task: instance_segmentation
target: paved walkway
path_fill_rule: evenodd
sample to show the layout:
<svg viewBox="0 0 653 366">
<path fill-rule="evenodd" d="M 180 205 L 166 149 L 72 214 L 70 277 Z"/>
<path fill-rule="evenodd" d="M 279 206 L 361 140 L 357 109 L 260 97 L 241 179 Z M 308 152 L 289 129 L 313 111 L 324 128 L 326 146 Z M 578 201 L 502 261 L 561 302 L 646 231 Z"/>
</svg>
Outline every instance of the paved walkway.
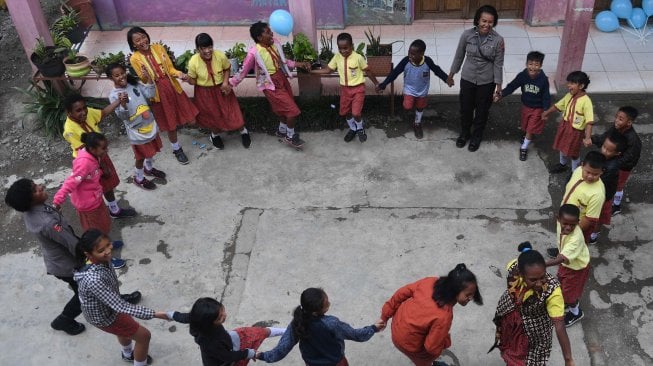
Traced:
<svg viewBox="0 0 653 366">
<path fill-rule="evenodd" d="M 588 89 L 590 93 L 625 92 L 653 92 L 653 40 L 642 45 L 633 35 L 621 30 L 611 33 L 600 32 L 592 24 L 586 47 L 586 52 L 582 69 L 590 75 L 591 83 Z M 426 53 L 448 73 L 460 35 L 464 30 L 472 26 L 471 20 L 448 21 L 428 21 L 415 21 L 412 25 L 396 25 L 376 26 L 375 31 L 380 32 L 383 42 L 402 41 L 393 45 L 395 65 L 407 54 L 406 48 L 413 40 L 419 38 L 425 41 L 427 46 Z M 554 80 L 563 28 L 562 26 L 530 27 L 520 20 L 501 21 L 496 29 L 506 40 L 506 51 L 504 71 L 504 84 L 508 83 L 519 72 L 524 68 L 526 54 L 532 50 L 538 50 L 546 54 L 543 70 Z M 252 45 L 247 26 L 180 26 L 176 27 L 145 27 L 153 41 L 163 40 L 178 56 L 185 51 L 194 49 L 194 38 L 200 31 L 212 35 L 217 49 L 224 50 L 229 48 L 237 41 Z M 81 50 L 82 54 L 93 57 L 101 52 L 116 52 L 122 50 L 126 54 L 130 53 L 126 39 L 127 28 L 119 31 L 91 31 Z M 106 97 L 113 86 L 108 81 L 88 82 L 84 89 L 86 96 Z M 436 78 L 432 78 L 430 94 L 458 94 L 458 86 L 450 88 Z M 368 26 L 348 26 L 344 31 L 351 33 L 356 44 L 366 41 L 364 33 Z M 260 96 L 251 79 L 237 89 L 238 96 Z M 333 94 L 336 90 L 335 80 L 324 80 L 326 94 Z M 324 30 L 334 36 L 334 48 L 336 48 L 335 36 L 344 30 Z M 397 87 L 401 91 L 402 78 L 398 78 Z M 282 43 L 288 42 L 288 37 L 278 37 Z M 185 88 L 192 96 L 192 87 L 186 84 Z M 368 81 L 369 93 L 373 86 Z M 455 79 L 459 83 L 459 73 Z M 293 85 L 297 93 L 296 81 Z"/>
</svg>

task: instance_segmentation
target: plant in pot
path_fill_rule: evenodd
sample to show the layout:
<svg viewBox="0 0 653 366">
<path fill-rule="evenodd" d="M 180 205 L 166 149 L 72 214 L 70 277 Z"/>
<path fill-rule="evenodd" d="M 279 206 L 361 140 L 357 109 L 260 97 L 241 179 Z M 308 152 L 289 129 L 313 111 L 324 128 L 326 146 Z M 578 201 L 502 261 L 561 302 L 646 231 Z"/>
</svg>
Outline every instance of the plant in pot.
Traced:
<svg viewBox="0 0 653 366">
<path fill-rule="evenodd" d="M 369 27 L 364 33 L 368 41 L 366 53 L 368 65 L 375 75 L 388 75 L 392 69 L 392 44 L 402 41 L 395 41 L 388 44 L 382 44 L 380 35 L 374 35 L 374 29 Z"/>
<path fill-rule="evenodd" d="M 63 127 L 66 117 L 66 112 L 64 106 L 64 97 L 54 88 L 50 82 L 44 82 L 42 87 L 32 80 L 30 87 L 26 89 L 15 87 L 13 88 L 28 96 L 29 100 L 22 101 L 24 105 L 23 114 L 35 114 L 36 120 L 36 129 L 41 129 L 49 138 L 61 138 L 63 131 Z M 67 89 L 64 93 L 65 95 L 71 91 Z"/>
<path fill-rule="evenodd" d="M 90 61 L 87 56 L 80 55 L 74 50 L 70 49 L 68 52 L 68 56 L 64 58 L 63 62 L 65 66 L 67 74 L 72 77 L 80 77 L 85 76 L 89 73 L 91 69 Z"/>
<path fill-rule="evenodd" d="M 312 64 L 317 61 L 318 57 L 317 53 L 312 44 L 306 35 L 302 33 L 299 33 L 293 36 L 292 52 L 293 50 L 294 61 L 299 62 L 309 62 Z M 319 68 L 320 66 L 319 64 L 311 66 Z"/>
<path fill-rule="evenodd" d="M 290 42 L 286 42 L 286 43 L 282 45 L 282 50 L 286 59 L 289 59 L 294 60 L 293 47 L 293 46 Z"/>
<path fill-rule="evenodd" d="M 188 71 L 188 65 L 191 58 L 196 52 L 196 50 L 186 50 L 185 52 L 176 58 L 175 64 L 175 68 L 180 71 L 187 73 Z"/>
<path fill-rule="evenodd" d="M 89 28 L 96 22 L 96 18 L 92 2 L 92 0 L 62 0 L 60 9 L 62 14 L 66 14 L 72 11 L 74 11 L 78 14 L 80 25 L 85 29 Z"/>
<path fill-rule="evenodd" d="M 91 63 L 91 68 L 95 71 L 98 76 L 102 75 L 105 71 L 107 65 L 114 63 L 119 63 L 126 67 L 126 59 L 124 53 L 120 50 L 117 54 L 112 53 L 106 54 L 105 52 L 101 52 L 99 56 L 98 54 Z"/>
<path fill-rule="evenodd" d="M 65 35 L 71 42 L 73 44 L 79 43 L 83 40 L 84 36 L 85 29 L 80 25 L 80 21 L 79 16 L 77 12 L 71 9 L 70 11 L 66 13 L 59 17 L 51 27 L 52 31 Z"/>
<path fill-rule="evenodd" d="M 332 40 L 333 40 L 333 34 L 327 36 L 325 32 L 321 32 L 320 38 L 321 50 L 319 56 L 319 60 L 322 66 L 326 65 L 334 56 Z"/>
<path fill-rule="evenodd" d="M 30 59 L 44 77 L 57 77 L 63 75 L 65 71 L 65 67 L 63 63 L 64 54 L 68 49 L 64 47 L 50 46 L 45 46 L 43 39 L 39 38 L 37 41 Z"/>
<path fill-rule="evenodd" d="M 229 60 L 231 64 L 231 74 L 235 74 L 240 68 L 247 54 L 246 47 L 245 43 L 238 42 L 233 45 L 233 47 L 225 51 L 225 55 Z"/>
</svg>

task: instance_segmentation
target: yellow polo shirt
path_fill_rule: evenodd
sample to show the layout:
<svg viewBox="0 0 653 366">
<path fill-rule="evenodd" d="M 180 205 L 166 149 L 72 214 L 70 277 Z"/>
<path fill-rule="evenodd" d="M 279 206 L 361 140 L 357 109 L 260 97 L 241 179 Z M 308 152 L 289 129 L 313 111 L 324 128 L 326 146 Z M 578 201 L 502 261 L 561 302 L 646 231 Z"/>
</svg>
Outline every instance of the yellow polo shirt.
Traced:
<svg viewBox="0 0 653 366">
<path fill-rule="evenodd" d="M 572 121 L 573 128 L 580 130 L 584 130 L 587 124 L 593 124 L 594 120 L 593 105 L 591 100 L 587 94 L 584 95 L 576 99 L 575 106 L 572 100 L 572 95 L 568 92 L 562 99 L 555 104 L 555 106 L 558 110 L 563 112 L 563 119 L 567 121 Z"/>
<path fill-rule="evenodd" d="M 364 70 L 368 68 L 368 65 L 364 57 L 354 51 L 353 53 L 346 58 L 339 53 L 336 54 L 328 64 L 328 67 L 333 70 L 338 71 L 340 85 L 345 86 L 356 86 L 364 83 Z"/>
<path fill-rule="evenodd" d="M 589 264 L 590 256 L 589 250 L 585 242 L 581 228 L 577 225 L 570 234 L 561 236 L 561 226 L 558 221 L 557 226 L 558 247 L 559 251 L 569 262 L 569 264 L 563 263 L 560 265 L 573 270 L 582 270 Z"/>
<path fill-rule="evenodd" d="M 267 70 L 270 75 L 274 74 L 277 70 L 277 69 L 274 64 L 272 57 L 267 49 L 257 43 L 256 45 L 257 49 L 258 52 L 262 59 Z M 270 47 L 274 47 L 274 44 L 273 46 Z"/>
<path fill-rule="evenodd" d="M 188 75 L 192 78 L 196 80 L 196 84 L 200 86 L 208 87 L 216 85 L 221 85 L 224 79 L 223 74 L 224 70 L 230 69 L 231 64 L 222 51 L 214 50 L 211 60 L 211 64 L 213 79 L 210 76 L 205 62 L 201 57 L 199 53 L 194 54 L 189 61 L 188 68 Z"/>
<path fill-rule="evenodd" d="M 569 203 L 577 206 L 580 210 L 580 219 L 586 217 L 592 219 L 599 219 L 603 204 L 605 200 L 605 188 L 603 183 L 600 179 L 593 183 L 580 182 L 580 184 L 576 185 L 579 180 L 582 180 L 582 166 L 579 166 L 573 173 L 571 178 L 567 184 L 563 198 L 562 204 Z M 569 193 L 573 188 L 573 192 Z"/>
<path fill-rule="evenodd" d="M 73 158 L 77 156 L 77 151 L 83 144 L 81 140 L 81 135 L 86 132 L 91 132 L 83 129 L 81 125 L 75 122 L 68 117 L 64 124 L 63 137 L 71 146 Z M 101 132 L 98 126 L 102 116 L 102 111 L 100 110 L 88 107 L 87 110 L 87 114 L 86 123 L 93 132 L 101 133 Z"/>
<path fill-rule="evenodd" d="M 565 312 L 564 310 L 565 306 L 561 288 L 557 287 L 546 300 L 547 313 L 551 319 L 564 317 Z M 525 292 L 523 296 L 523 301 L 524 301 L 535 293 L 532 289 Z M 525 287 L 525 283 L 521 277 L 519 276 L 517 286 L 521 288 Z M 514 263 L 518 260 L 516 258 L 507 264 L 506 269 L 509 269 L 513 263 Z"/>
</svg>

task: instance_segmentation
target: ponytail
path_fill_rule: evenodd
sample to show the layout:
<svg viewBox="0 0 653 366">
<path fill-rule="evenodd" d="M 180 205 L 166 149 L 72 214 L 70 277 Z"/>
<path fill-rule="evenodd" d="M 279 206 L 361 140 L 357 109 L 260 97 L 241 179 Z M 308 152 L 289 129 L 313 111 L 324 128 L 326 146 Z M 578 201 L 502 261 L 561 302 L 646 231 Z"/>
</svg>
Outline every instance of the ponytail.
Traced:
<svg viewBox="0 0 653 366">
<path fill-rule="evenodd" d="M 323 309 L 326 293 L 320 288 L 308 288 L 302 292 L 300 299 L 301 305 L 295 308 L 293 312 L 293 319 L 291 323 L 292 327 L 291 328 L 295 339 L 300 340 L 309 338 L 309 330 L 308 328 L 311 320 L 320 316 Z"/>
</svg>

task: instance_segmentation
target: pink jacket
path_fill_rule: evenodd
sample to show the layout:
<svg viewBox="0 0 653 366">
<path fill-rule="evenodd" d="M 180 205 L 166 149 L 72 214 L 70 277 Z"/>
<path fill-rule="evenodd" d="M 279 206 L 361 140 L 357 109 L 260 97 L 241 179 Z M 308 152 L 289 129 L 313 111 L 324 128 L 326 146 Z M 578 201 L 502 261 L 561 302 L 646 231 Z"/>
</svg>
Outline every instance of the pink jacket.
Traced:
<svg viewBox="0 0 653 366">
<path fill-rule="evenodd" d="M 65 201 L 67 196 L 70 195 L 72 205 L 79 211 L 84 212 L 93 210 L 103 203 L 102 197 L 103 193 L 102 187 L 100 183 L 100 178 L 102 174 L 98 159 L 84 149 L 80 149 L 77 156 L 73 161 L 73 169 L 71 175 L 67 177 L 62 186 L 55 195 L 53 200 L 54 204 L 61 205 Z"/>
<path fill-rule="evenodd" d="M 229 80 L 230 85 L 234 87 L 241 83 L 253 67 L 255 71 L 256 84 L 259 91 L 268 90 L 275 90 L 275 87 L 269 74 L 259 53 L 256 44 L 248 50 L 248 54 L 243 62 L 242 70 L 238 73 L 235 73 Z M 289 68 L 295 68 L 295 61 L 286 59 L 281 46 L 275 38 L 273 46 L 279 55 L 282 63 L 281 70 L 276 70 L 283 72 L 288 78 L 292 78 Z"/>
</svg>

